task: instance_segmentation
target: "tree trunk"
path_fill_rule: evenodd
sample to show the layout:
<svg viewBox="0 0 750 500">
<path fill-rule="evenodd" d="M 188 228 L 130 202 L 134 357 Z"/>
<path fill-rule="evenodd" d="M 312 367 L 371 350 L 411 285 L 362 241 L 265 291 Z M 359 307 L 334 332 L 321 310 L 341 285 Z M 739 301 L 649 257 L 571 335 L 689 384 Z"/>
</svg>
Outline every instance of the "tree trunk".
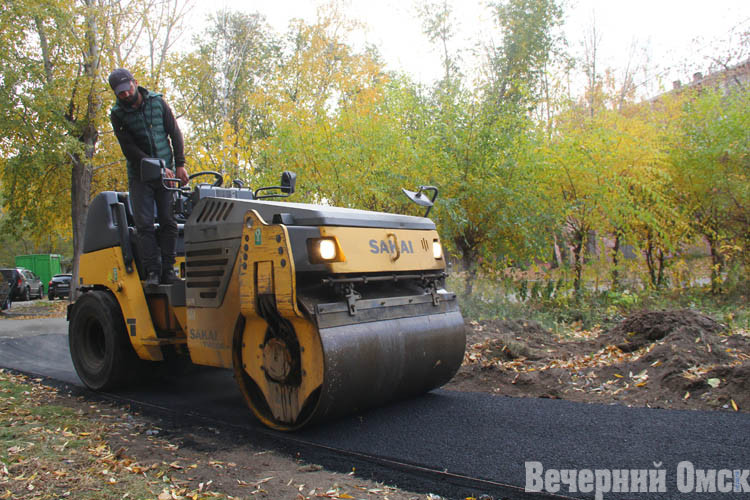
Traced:
<svg viewBox="0 0 750 500">
<path fill-rule="evenodd" d="M 91 183 L 93 175 L 93 170 L 89 161 L 82 160 L 79 155 L 75 155 L 73 159 L 73 165 L 71 177 L 71 212 L 73 231 L 73 274 L 71 291 L 70 296 L 71 301 L 76 300 L 79 281 L 79 261 L 83 248 L 83 242 L 85 231 L 85 224 L 89 207 Z"/>
<path fill-rule="evenodd" d="M 723 268 L 723 257 L 720 251 L 718 238 L 716 238 L 713 234 L 706 237 L 709 244 L 712 265 L 711 268 L 711 291 L 713 294 L 717 294 L 721 293 L 721 279 Z"/>
<path fill-rule="evenodd" d="M 96 116 L 101 106 L 101 101 L 96 82 L 99 75 L 100 55 L 100 38 L 98 30 L 96 0 L 84 0 L 86 7 L 86 49 L 84 65 L 84 73 L 88 83 L 86 87 L 88 91 L 85 114 L 79 123 L 81 133 L 79 139 L 83 145 L 83 157 L 77 153 L 72 155 L 71 192 L 71 213 L 73 229 L 73 277 L 70 300 L 76 300 L 79 281 L 79 260 L 82 253 L 85 227 L 90 200 L 93 171 L 92 161 L 98 139 L 98 131 L 95 124 Z"/>
<path fill-rule="evenodd" d="M 654 248 L 652 234 L 649 230 L 647 233 L 647 245 L 645 251 L 645 255 L 647 267 L 649 274 L 649 280 L 652 287 L 657 288 L 656 264 L 654 260 Z"/>
<path fill-rule="evenodd" d="M 574 270 L 575 274 L 574 283 L 574 289 L 577 297 L 580 295 L 582 286 L 583 255 L 585 246 L 586 235 L 586 231 L 582 230 L 575 231 L 573 236 L 574 242 L 573 253 L 574 251 Z"/>
<path fill-rule="evenodd" d="M 619 267 L 618 269 L 619 262 L 619 258 L 620 242 L 621 238 L 620 231 L 616 231 L 615 236 L 614 245 L 612 251 L 612 270 L 611 274 L 612 280 L 612 284 L 611 288 L 614 292 L 620 288 L 620 284 Z"/>
<path fill-rule="evenodd" d="M 460 257 L 463 270 L 466 272 L 466 279 L 464 289 L 464 294 L 468 296 L 473 293 L 473 285 L 478 273 L 478 266 L 479 256 L 477 250 L 478 244 L 470 231 L 468 231 L 454 236 L 453 240 Z"/>
<path fill-rule="evenodd" d="M 658 265 L 657 284 L 657 288 L 662 288 L 665 283 L 664 282 L 665 257 L 663 249 L 660 248 L 658 251 Z"/>
<path fill-rule="evenodd" d="M 465 296 L 470 296 L 473 292 L 473 284 L 476 279 L 478 273 L 477 258 L 476 252 L 472 249 L 467 249 L 462 252 L 462 263 L 463 267 L 466 272 L 466 278 L 464 292 Z"/>
</svg>

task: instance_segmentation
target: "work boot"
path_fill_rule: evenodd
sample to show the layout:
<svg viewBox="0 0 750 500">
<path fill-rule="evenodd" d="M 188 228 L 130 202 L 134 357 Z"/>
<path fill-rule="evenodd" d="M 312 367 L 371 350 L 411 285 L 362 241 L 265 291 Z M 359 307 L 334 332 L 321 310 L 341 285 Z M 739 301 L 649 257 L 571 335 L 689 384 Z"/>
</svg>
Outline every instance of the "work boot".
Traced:
<svg viewBox="0 0 750 500">
<path fill-rule="evenodd" d="M 154 271 L 150 271 L 145 282 L 145 286 L 148 287 L 155 287 L 159 285 L 160 283 L 159 275 L 158 273 Z"/>
<path fill-rule="evenodd" d="M 161 279 L 162 284 L 170 285 L 174 283 L 180 279 L 176 274 L 173 268 L 169 268 L 162 272 Z"/>
</svg>

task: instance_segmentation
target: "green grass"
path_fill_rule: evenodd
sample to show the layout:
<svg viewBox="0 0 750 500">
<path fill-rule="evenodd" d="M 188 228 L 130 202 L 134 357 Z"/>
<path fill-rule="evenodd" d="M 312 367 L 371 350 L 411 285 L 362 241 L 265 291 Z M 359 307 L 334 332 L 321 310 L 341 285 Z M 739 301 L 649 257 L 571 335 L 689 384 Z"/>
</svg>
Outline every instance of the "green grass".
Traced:
<svg viewBox="0 0 750 500">
<path fill-rule="evenodd" d="M 601 283 L 597 292 L 590 279 L 586 289 L 578 296 L 573 292 L 571 280 L 563 275 L 531 280 L 525 278 L 493 277 L 482 276 L 473 281 L 473 292 L 469 297 L 464 293 L 465 277 L 461 274 L 454 274 L 448 277 L 448 288 L 458 293 L 462 313 L 468 320 L 509 319 L 525 318 L 536 321 L 551 330 L 562 335 L 571 330 L 588 329 L 598 325 L 606 328 L 618 322 L 631 313 L 642 310 L 693 309 L 701 312 L 728 326 L 733 331 L 750 331 L 750 286 L 746 283 L 738 282 L 724 288 L 721 294 L 712 294 L 708 286 L 684 288 L 666 288 L 661 290 L 633 287 L 616 291 L 608 291 Z"/>
</svg>

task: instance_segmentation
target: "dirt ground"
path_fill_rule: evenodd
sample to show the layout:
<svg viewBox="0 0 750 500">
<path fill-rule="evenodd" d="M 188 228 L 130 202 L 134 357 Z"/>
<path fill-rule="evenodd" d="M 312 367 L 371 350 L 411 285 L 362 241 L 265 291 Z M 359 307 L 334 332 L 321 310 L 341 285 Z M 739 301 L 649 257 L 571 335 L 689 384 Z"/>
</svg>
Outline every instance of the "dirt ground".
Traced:
<svg viewBox="0 0 750 500">
<path fill-rule="evenodd" d="M 521 320 L 470 322 L 467 326 L 467 350 L 463 366 L 447 387 L 455 390 L 480 391 L 509 396 L 557 398 L 583 402 L 680 409 L 722 410 L 750 412 L 750 333 L 744 332 L 730 334 L 725 327 L 707 316 L 691 310 L 647 311 L 632 314 L 608 330 L 598 328 L 576 334 L 569 338 L 561 338 L 534 322 Z"/>
<path fill-rule="evenodd" d="M 156 500 L 201 500 L 213 498 L 254 499 L 352 499 L 433 500 L 441 497 L 427 493 L 414 493 L 362 478 L 354 468 L 348 472 L 331 472 L 298 456 L 291 456 L 266 449 L 246 437 L 239 437 L 226 430 L 198 424 L 175 424 L 166 419 L 142 415 L 133 409 L 74 395 L 47 385 L 43 381 L 0 370 L 0 380 L 25 384 L 28 388 L 23 393 L 24 403 L 20 408 L 0 398 L 0 407 L 5 413 L 0 430 L 0 443 L 9 440 L 19 444 L 5 450 L 6 460 L 0 460 L 0 499 L 78 498 L 82 499 L 149 498 Z M 71 410 L 76 421 L 65 426 L 44 424 L 58 412 L 35 413 L 31 409 L 61 407 Z M 56 457 L 50 452 L 63 449 L 64 453 Z"/>
<path fill-rule="evenodd" d="M 706 316 L 692 310 L 646 311 L 634 314 L 607 330 L 578 331 L 565 339 L 532 322 L 521 320 L 467 322 L 467 350 L 463 366 L 446 388 L 455 390 L 482 391 L 504 396 L 557 398 L 583 402 L 667 408 L 750 412 L 750 334 L 743 332 L 730 333 L 724 326 Z M 71 406 L 87 418 L 108 420 L 107 446 L 114 458 L 143 467 L 168 464 L 171 470 L 172 485 L 183 485 L 185 491 L 198 491 L 199 487 L 241 498 L 342 498 L 437 499 L 431 494 L 408 492 L 363 479 L 358 474 L 334 473 L 312 464 L 244 443 L 209 427 L 172 428 L 162 429 L 151 419 L 142 417 L 125 408 L 115 408 L 54 392 L 49 400 Z M 14 303 L 12 310 L 1 316 L 5 319 L 64 315 L 64 301 Z"/>
<path fill-rule="evenodd" d="M 0 319 L 23 319 L 53 317 L 65 317 L 66 312 L 66 308 L 69 302 L 65 299 L 58 299 L 51 301 L 46 298 L 41 300 L 19 301 L 13 301 L 9 308 L 0 312 Z"/>
</svg>

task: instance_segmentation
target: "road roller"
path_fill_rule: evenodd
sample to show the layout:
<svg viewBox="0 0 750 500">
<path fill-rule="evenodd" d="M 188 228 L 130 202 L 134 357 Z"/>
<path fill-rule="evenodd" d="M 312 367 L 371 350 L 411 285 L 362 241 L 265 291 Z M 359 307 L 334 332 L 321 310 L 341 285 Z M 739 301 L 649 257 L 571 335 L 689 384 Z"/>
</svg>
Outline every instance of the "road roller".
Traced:
<svg viewBox="0 0 750 500">
<path fill-rule="evenodd" d="M 90 202 L 74 302 L 68 308 L 70 354 L 79 378 L 92 391 L 113 391 L 131 386 L 152 369 L 183 358 L 192 364 L 230 369 L 253 415 L 270 428 L 288 431 L 424 393 L 447 383 L 463 361 L 465 345 L 464 325 L 455 294 L 445 289 L 446 263 L 435 224 L 427 217 L 438 190 L 428 185 L 405 194 L 426 210 L 423 217 L 292 202 L 286 199 L 295 191 L 296 175 L 284 171 L 279 185 L 250 189 L 238 180 L 222 187 L 223 176 L 213 171 L 194 174 L 187 186 L 176 186 L 164 178 L 165 187 L 174 191 L 174 208 L 179 227 L 177 272 L 180 279 L 171 285 L 145 286 L 128 192 L 103 191 Z M 192 178 L 206 176 L 201 182 Z"/>
</svg>

